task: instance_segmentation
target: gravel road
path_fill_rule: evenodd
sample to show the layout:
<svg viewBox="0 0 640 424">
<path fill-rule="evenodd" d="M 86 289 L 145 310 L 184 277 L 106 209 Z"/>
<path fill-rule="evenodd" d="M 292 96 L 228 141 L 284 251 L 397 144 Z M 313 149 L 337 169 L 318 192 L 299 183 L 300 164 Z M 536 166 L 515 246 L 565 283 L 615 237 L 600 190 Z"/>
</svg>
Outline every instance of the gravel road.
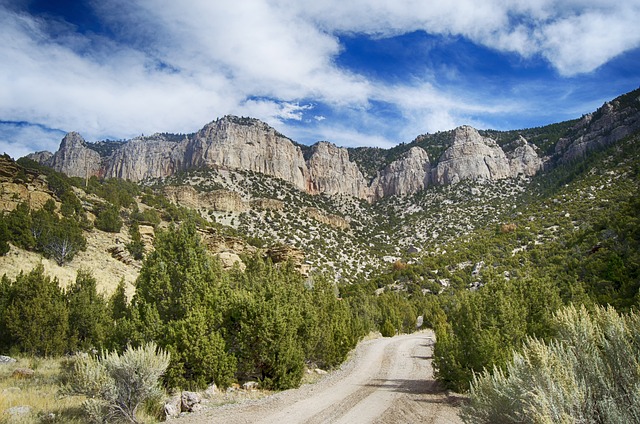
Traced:
<svg viewBox="0 0 640 424">
<path fill-rule="evenodd" d="M 351 424 L 372 423 L 390 424 L 395 423 L 429 423 L 438 424 L 461 423 L 456 405 L 460 400 L 441 391 L 432 376 L 431 357 L 434 340 L 432 332 L 423 332 L 389 338 L 379 338 L 360 343 L 351 358 L 338 370 L 331 373 L 317 383 L 286 391 L 258 400 L 208 409 L 176 420 L 181 424 L 225 423 L 229 424 L 244 423 L 347 423 Z"/>
</svg>

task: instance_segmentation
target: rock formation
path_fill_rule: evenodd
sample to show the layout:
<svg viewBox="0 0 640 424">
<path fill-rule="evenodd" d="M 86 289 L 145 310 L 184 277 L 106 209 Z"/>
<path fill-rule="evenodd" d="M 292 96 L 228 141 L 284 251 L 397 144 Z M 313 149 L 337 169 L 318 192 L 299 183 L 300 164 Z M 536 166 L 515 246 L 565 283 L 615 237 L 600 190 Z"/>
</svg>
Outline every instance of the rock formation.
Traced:
<svg viewBox="0 0 640 424">
<path fill-rule="evenodd" d="M 442 185 L 453 184 L 465 179 L 480 180 L 478 179 L 496 180 L 506 178 L 511 175 L 509 161 L 501 148 L 493 139 L 481 136 L 473 127 L 463 126 L 454 130 L 454 142 L 442 155 L 435 169 L 433 177 L 435 183 Z"/>
<path fill-rule="evenodd" d="M 186 160 L 187 168 L 196 168 L 206 166 L 215 166 L 253 171 L 280 178 L 291 183 L 301 189 L 305 188 L 307 179 L 305 162 L 301 149 L 288 139 L 266 124 L 255 119 L 232 117 L 225 117 L 207 125 L 195 135 L 186 147 Z"/>
<path fill-rule="evenodd" d="M 373 181 L 371 185 L 371 190 L 372 200 L 377 200 L 388 196 L 399 195 L 401 196 L 414 193 L 427 187 L 430 181 L 431 166 L 427 152 L 419 147 L 412 147 L 412 148 L 386 167 Z"/>
<path fill-rule="evenodd" d="M 329 214 L 322 211 L 316 208 L 307 207 L 303 210 L 308 216 L 320 222 L 333 227 L 344 230 L 350 228 L 350 221 L 340 216 L 333 214 Z"/>
<path fill-rule="evenodd" d="M 307 191 L 312 194 L 317 194 L 322 193 L 330 195 L 345 194 L 360 198 L 367 198 L 369 193 L 369 189 L 366 181 L 356 164 L 350 161 L 348 151 L 331 143 L 325 142 L 320 142 L 312 146 L 312 155 L 307 163 L 309 171 L 308 174 L 308 181 L 306 185 Z"/>
<path fill-rule="evenodd" d="M 76 132 L 69 132 L 63 139 L 57 152 L 50 157 L 47 164 L 58 171 L 71 176 L 86 178 L 93 175 L 98 175 L 100 169 L 101 159 L 99 153 L 89 148 L 81 135 Z M 47 156 L 40 152 L 41 157 Z"/>
<path fill-rule="evenodd" d="M 434 145 L 429 145 L 431 136 L 427 135 L 417 138 L 414 146 L 389 164 L 384 152 L 376 151 L 367 164 L 367 157 L 358 156 L 358 164 L 370 175 L 376 175 L 371 182 L 367 181 L 358 165 L 350 159 L 349 150 L 327 142 L 320 142 L 312 146 L 303 154 L 301 147 L 265 123 L 255 119 L 226 116 L 210 123 L 194 134 L 183 136 L 157 134 L 120 143 L 87 143 L 77 132 L 66 134 L 56 154 L 42 152 L 31 154 L 30 158 L 71 176 L 84 177 L 90 176 L 115 177 L 136 181 L 170 176 L 178 172 L 203 167 L 257 172 L 281 179 L 310 194 L 347 195 L 374 201 L 387 196 L 412 194 L 432 184 L 445 185 L 465 180 L 494 180 L 512 177 L 533 175 L 545 166 L 552 166 L 558 162 L 580 159 L 589 151 L 609 144 L 640 129 L 640 99 L 638 89 L 605 104 L 595 113 L 584 116 L 555 146 L 555 153 L 549 157 L 541 157 L 536 147 L 521 137 L 501 148 L 495 140 L 482 136 L 472 127 L 462 126 L 440 138 L 433 138 Z M 431 147 L 446 148 L 436 163 L 430 162 L 427 151 Z M 199 196 L 194 202 L 217 204 L 224 203 L 219 194 L 213 194 L 208 201 Z M 237 210 L 244 207 L 239 200 L 227 202 L 222 210 Z M 278 209 L 277 205 L 254 203 L 257 207 Z"/>
<path fill-rule="evenodd" d="M 166 186 L 163 191 L 168 200 L 179 205 L 195 209 L 202 208 L 225 212 L 241 212 L 246 211 L 249 207 L 248 203 L 244 201 L 238 193 L 226 190 L 216 190 L 209 192 L 197 192 L 194 187 L 187 185 L 185 186 Z"/>
<path fill-rule="evenodd" d="M 513 144 L 515 144 L 515 149 L 506 154 L 509 160 L 510 176 L 515 177 L 522 175 L 525 176 L 533 176 L 542 168 L 543 162 L 539 155 L 537 154 L 535 146 L 528 143 L 521 135 Z"/>
<path fill-rule="evenodd" d="M 177 143 L 166 140 L 159 136 L 137 138 L 126 143 L 103 162 L 100 174 L 105 177 L 127 179 L 133 181 L 139 181 L 149 178 L 162 178 L 184 169 L 185 143 Z"/>
<path fill-rule="evenodd" d="M 585 115 L 573 128 L 571 132 L 578 133 L 577 137 L 560 139 L 556 145 L 555 155 L 559 155 L 562 162 L 574 161 L 583 158 L 588 152 L 611 144 L 616 141 L 621 139 L 640 129 L 640 114 L 638 110 L 640 106 L 640 96 L 636 90 L 605 104 L 594 113 Z"/>
</svg>

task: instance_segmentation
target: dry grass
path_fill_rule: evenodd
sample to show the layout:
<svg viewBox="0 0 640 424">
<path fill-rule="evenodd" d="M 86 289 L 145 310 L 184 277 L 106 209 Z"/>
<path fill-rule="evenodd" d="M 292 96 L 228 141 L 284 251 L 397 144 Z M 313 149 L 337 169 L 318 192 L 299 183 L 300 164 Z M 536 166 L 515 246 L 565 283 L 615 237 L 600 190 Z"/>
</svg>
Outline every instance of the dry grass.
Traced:
<svg viewBox="0 0 640 424">
<path fill-rule="evenodd" d="M 108 296 L 112 294 L 122 278 L 125 280 L 128 296 L 131 297 L 134 291 L 133 284 L 139 273 L 139 267 L 125 264 L 112 257 L 107 251 L 110 247 L 123 244 L 129 241 L 129 236 L 123 226 L 122 232 L 113 234 L 95 230 L 83 233 L 87 240 L 87 250 L 78 253 L 72 261 L 62 267 L 57 265 L 55 261 L 45 258 L 38 253 L 24 250 L 11 245 L 11 250 L 6 256 L 0 256 L 0 277 L 4 274 L 13 280 L 21 271 L 28 273 L 42 262 L 45 270 L 45 274 L 58 279 L 60 286 L 64 288 L 75 281 L 78 269 L 88 269 L 96 280 L 98 291 Z"/>
<path fill-rule="evenodd" d="M 84 423 L 85 421 L 80 414 L 80 406 L 84 397 L 58 397 L 58 377 L 60 370 L 60 359 L 31 359 L 21 358 L 14 364 L 0 365 L 0 423 L 4 424 L 59 423 Z M 20 379 L 12 376 L 13 371 L 18 368 L 30 368 L 36 371 L 33 377 Z M 28 406 L 31 410 L 29 414 L 17 416 L 7 412 L 11 407 Z"/>
</svg>

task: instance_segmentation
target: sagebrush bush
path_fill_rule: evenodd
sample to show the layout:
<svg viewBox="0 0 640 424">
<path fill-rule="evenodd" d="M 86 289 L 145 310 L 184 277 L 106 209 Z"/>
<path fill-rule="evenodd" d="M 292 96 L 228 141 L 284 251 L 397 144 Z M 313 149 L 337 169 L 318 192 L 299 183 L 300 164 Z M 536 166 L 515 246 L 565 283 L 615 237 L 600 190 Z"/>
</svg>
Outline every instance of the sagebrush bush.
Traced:
<svg viewBox="0 0 640 424">
<path fill-rule="evenodd" d="M 597 307 L 591 314 L 583 307 L 577 309 L 572 306 L 559 311 L 555 317 L 559 337 L 548 344 L 536 339 L 529 339 L 525 345 L 522 353 L 515 354 L 513 359 L 507 366 L 506 372 L 496 368 L 492 373 L 486 372 L 475 376 L 471 388 L 471 401 L 462 411 L 462 417 L 467 422 L 480 423 L 576 423 L 625 423 L 640 422 L 640 314 L 619 315 L 613 308 Z"/>
<path fill-rule="evenodd" d="M 86 355 L 78 355 L 67 369 L 63 378 L 64 385 L 61 394 L 70 395 L 84 395 L 88 398 L 83 404 L 83 408 L 90 421 L 95 423 L 114 422 L 123 422 L 136 423 L 140 422 L 137 414 L 139 407 L 150 400 L 158 400 L 163 396 L 163 392 L 159 385 L 159 380 L 169 365 L 170 355 L 157 347 L 153 342 L 138 348 L 127 348 L 124 353 L 110 352 L 103 353 L 101 357 Z"/>
</svg>

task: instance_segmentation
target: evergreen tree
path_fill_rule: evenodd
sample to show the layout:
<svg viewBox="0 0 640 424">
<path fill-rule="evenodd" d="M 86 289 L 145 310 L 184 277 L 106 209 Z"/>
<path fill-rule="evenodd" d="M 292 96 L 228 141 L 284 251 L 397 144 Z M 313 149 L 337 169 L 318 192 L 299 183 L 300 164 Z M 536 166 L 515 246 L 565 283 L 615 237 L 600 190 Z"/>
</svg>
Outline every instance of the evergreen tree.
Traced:
<svg viewBox="0 0 640 424">
<path fill-rule="evenodd" d="M 95 224 L 96 228 L 106 232 L 118 233 L 121 229 L 123 224 L 122 219 L 120 215 L 119 207 L 111 204 L 108 205 L 108 206 L 99 211 L 96 217 Z"/>
<path fill-rule="evenodd" d="M 133 301 L 132 318 L 145 340 L 153 340 L 172 352 L 172 360 L 166 375 L 166 382 L 170 385 L 182 385 L 190 382 L 197 386 L 203 386 L 213 381 L 222 386 L 229 384 L 235 370 L 235 361 L 227 353 L 225 341 L 217 331 L 222 315 L 217 307 L 219 287 L 224 277 L 219 264 L 210 257 L 202 243 L 193 223 L 188 221 L 178 228 L 173 227 L 157 235 L 154 250 L 145 260 L 136 284 L 136 291 Z"/>
<path fill-rule="evenodd" d="M 66 293 L 69 309 L 69 346 L 71 351 L 79 349 L 85 351 L 91 348 L 102 349 L 105 345 L 110 325 L 108 313 L 107 304 L 103 296 L 97 293 L 96 280 L 88 271 L 79 270 L 74 284 L 70 286 Z"/>
<path fill-rule="evenodd" d="M 20 273 L 13 283 L 9 285 L 5 308 L 1 318 L 10 346 L 17 351 L 39 356 L 60 355 L 66 351 L 69 325 L 68 318 L 68 310 L 65 299 L 56 279 L 52 279 L 44 274 L 44 269 L 41 263 L 28 274 Z"/>
<path fill-rule="evenodd" d="M 130 253 L 134 259 L 139 260 L 143 259 L 145 247 L 140 234 L 139 229 L 139 225 L 135 220 L 131 225 L 129 231 L 131 238 L 131 242 L 127 244 L 127 248 Z"/>
<path fill-rule="evenodd" d="M 0 256 L 4 256 L 9 252 L 10 248 L 8 242 L 11 240 L 9 231 L 6 224 L 6 219 L 4 213 L 0 211 Z"/>
</svg>

